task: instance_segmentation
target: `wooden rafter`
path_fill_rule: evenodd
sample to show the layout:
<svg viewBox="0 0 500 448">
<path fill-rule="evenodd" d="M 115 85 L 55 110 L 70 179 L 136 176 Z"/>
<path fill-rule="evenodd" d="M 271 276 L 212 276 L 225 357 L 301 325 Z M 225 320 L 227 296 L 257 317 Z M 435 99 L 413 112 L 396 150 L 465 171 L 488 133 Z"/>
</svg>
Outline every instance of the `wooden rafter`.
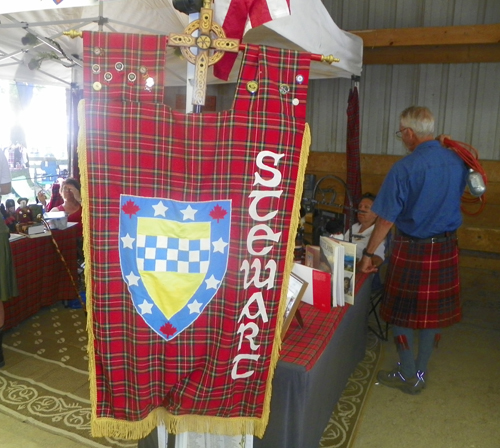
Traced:
<svg viewBox="0 0 500 448">
<path fill-rule="evenodd" d="M 485 25 L 413 28 L 389 29 L 350 31 L 363 39 L 364 47 L 363 64 L 408 64 L 431 63 L 460 63 L 483 62 L 500 62 L 500 24 Z"/>
</svg>

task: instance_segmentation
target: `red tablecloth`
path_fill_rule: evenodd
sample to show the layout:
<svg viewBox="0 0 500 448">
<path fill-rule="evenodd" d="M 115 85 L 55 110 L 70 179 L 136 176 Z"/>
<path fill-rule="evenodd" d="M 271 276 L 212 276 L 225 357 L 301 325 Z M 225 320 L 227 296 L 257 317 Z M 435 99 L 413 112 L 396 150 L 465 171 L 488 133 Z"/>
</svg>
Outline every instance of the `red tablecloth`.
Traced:
<svg viewBox="0 0 500 448">
<path fill-rule="evenodd" d="M 350 305 L 333 308 L 328 314 L 320 310 L 311 305 L 304 303 L 300 303 L 299 308 L 303 321 L 304 325 L 301 329 L 296 319 L 293 320 L 287 332 L 285 340 L 283 341 L 279 360 L 303 366 L 306 370 L 310 370 L 314 365 L 323 352 Z M 359 272 L 356 276 L 356 281 L 355 296 L 369 275 Z"/>
<path fill-rule="evenodd" d="M 4 303 L 5 311 L 5 329 L 12 328 L 39 311 L 42 307 L 51 305 L 61 300 L 72 300 L 77 298 L 75 288 L 50 236 L 35 238 L 24 238 L 11 242 L 11 246 L 20 295 Z M 80 231 L 74 226 L 64 230 L 53 230 L 52 233 L 72 273 L 73 277 L 77 282 L 77 238 Z"/>
</svg>

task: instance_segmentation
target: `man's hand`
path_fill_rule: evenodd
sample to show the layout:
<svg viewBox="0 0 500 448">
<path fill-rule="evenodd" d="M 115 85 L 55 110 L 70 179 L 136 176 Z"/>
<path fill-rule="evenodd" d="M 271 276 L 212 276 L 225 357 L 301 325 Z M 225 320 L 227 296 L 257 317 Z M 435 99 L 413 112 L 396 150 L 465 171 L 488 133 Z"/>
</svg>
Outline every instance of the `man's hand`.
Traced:
<svg viewBox="0 0 500 448">
<path fill-rule="evenodd" d="M 449 147 L 445 144 L 444 139 L 451 140 L 451 135 L 441 134 L 435 138 L 438 140 L 442 146 L 447 147 Z"/>
<path fill-rule="evenodd" d="M 40 203 L 41 203 L 45 206 L 47 201 L 47 197 L 44 192 L 43 190 L 40 190 L 37 195 L 37 197 Z"/>
<path fill-rule="evenodd" d="M 357 265 L 357 269 L 362 272 L 365 273 L 370 273 L 377 272 L 378 268 L 372 263 L 372 258 L 367 257 L 363 256 L 360 260 Z"/>
</svg>

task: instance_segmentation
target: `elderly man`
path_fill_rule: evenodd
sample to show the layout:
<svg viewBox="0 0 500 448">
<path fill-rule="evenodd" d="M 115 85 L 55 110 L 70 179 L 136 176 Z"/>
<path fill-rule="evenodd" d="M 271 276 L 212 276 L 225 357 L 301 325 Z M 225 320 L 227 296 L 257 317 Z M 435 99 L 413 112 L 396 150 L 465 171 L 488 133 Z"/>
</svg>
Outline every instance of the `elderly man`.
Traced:
<svg viewBox="0 0 500 448">
<path fill-rule="evenodd" d="M 425 375 L 434 344 L 439 340 L 441 329 L 461 321 L 459 294 L 458 250 L 456 231 L 463 221 L 460 210 L 461 198 L 466 184 L 467 166 L 456 153 L 443 147 L 434 137 L 434 117 L 428 108 L 412 106 L 403 111 L 400 116 L 400 128 L 396 135 L 401 139 L 410 153 L 391 168 L 372 207 L 378 217 L 374 229 L 358 268 L 365 273 L 377 270 L 372 261 L 375 250 L 394 224 L 397 228 L 386 279 L 386 288 L 380 311 L 381 317 L 393 326 L 393 332 L 400 360 L 398 367 L 391 371 L 379 371 L 377 377 L 379 382 L 386 386 L 396 388 L 408 394 L 419 394 L 425 386 Z M 413 352 L 413 331 L 418 329 L 418 353 L 415 360 Z"/>
</svg>

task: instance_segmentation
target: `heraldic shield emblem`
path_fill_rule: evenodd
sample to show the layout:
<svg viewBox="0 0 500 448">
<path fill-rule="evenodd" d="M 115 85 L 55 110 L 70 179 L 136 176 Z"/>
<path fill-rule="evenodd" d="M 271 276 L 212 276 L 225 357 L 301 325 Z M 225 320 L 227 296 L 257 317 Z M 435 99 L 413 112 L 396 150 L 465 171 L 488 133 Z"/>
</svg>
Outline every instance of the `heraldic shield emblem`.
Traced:
<svg viewBox="0 0 500 448">
<path fill-rule="evenodd" d="M 120 208 L 119 251 L 122 275 L 130 293 L 136 310 L 150 327 L 166 340 L 172 339 L 194 322 L 217 292 L 226 273 L 228 260 L 231 214 L 231 201 L 180 202 L 165 199 L 120 195 Z"/>
</svg>

